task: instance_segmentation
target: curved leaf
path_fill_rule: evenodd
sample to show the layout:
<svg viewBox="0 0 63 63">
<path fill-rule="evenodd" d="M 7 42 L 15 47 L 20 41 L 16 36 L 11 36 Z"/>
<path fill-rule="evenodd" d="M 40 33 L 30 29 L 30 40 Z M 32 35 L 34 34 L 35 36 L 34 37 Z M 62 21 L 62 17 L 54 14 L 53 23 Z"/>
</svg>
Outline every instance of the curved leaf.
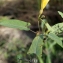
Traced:
<svg viewBox="0 0 63 63">
<path fill-rule="evenodd" d="M 29 30 L 28 26 L 27 28 L 27 23 L 26 22 L 14 19 L 13 19 L 4 18 L 0 19 L 0 25 L 12 28 L 16 28 L 22 30 Z"/>
<path fill-rule="evenodd" d="M 42 59 L 41 61 L 42 52 L 42 48 L 43 42 L 41 34 L 40 36 L 36 36 L 32 43 L 30 48 L 28 52 L 30 54 L 34 54 L 32 53 L 36 54 L 39 59 L 40 62 L 43 63 Z"/>
<path fill-rule="evenodd" d="M 59 16 L 60 14 L 63 19 L 63 13 L 59 11 L 58 10 Z"/>
<path fill-rule="evenodd" d="M 49 33 L 48 36 L 50 38 L 56 42 L 56 43 L 62 47 L 63 47 L 62 40 L 57 36 L 53 33 Z"/>
<path fill-rule="evenodd" d="M 57 23 L 59 24 L 55 24 L 55 25 L 51 27 L 54 29 L 54 33 L 58 33 L 56 32 L 60 33 L 63 32 L 63 23 Z"/>
</svg>

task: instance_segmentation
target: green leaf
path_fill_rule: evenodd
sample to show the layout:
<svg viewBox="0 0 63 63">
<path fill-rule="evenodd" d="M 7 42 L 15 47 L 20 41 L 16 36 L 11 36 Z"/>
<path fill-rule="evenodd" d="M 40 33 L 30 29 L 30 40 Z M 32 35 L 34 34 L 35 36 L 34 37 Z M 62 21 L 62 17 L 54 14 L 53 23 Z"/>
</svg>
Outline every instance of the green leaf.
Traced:
<svg viewBox="0 0 63 63">
<path fill-rule="evenodd" d="M 60 14 L 63 19 L 63 13 L 59 11 L 58 10 L 59 16 Z"/>
<path fill-rule="evenodd" d="M 53 33 L 49 33 L 48 36 L 50 38 L 56 42 L 56 43 L 62 47 L 63 47 L 62 42 L 62 41 L 58 36 Z"/>
<path fill-rule="evenodd" d="M 47 27 L 48 31 L 54 32 L 53 31 L 55 30 L 47 23 L 44 25 Z"/>
<path fill-rule="evenodd" d="M 42 35 L 38 35 L 40 36 L 36 36 L 32 43 L 30 48 L 28 52 L 30 54 L 34 54 L 32 53 L 36 54 L 39 59 L 40 62 L 43 63 L 42 59 L 41 61 L 42 51 L 42 46 L 43 44 Z"/>
<path fill-rule="evenodd" d="M 4 18 L 0 19 L 0 25 L 12 28 L 16 28 L 22 30 L 29 30 L 28 26 L 27 28 L 27 23 L 26 22 L 14 19 L 13 19 Z"/>
<path fill-rule="evenodd" d="M 48 47 L 49 51 L 50 51 L 54 54 L 55 54 L 55 50 L 54 47 L 57 43 L 52 40 L 53 39 L 48 38 L 47 41 L 49 46 Z"/>
<path fill-rule="evenodd" d="M 54 42 L 50 44 L 49 49 L 52 49 L 57 43 L 53 41 Z"/>
<path fill-rule="evenodd" d="M 63 32 L 63 23 L 57 23 L 59 24 L 55 24 L 55 25 L 51 27 L 54 29 L 54 33 L 59 33 Z"/>
</svg>

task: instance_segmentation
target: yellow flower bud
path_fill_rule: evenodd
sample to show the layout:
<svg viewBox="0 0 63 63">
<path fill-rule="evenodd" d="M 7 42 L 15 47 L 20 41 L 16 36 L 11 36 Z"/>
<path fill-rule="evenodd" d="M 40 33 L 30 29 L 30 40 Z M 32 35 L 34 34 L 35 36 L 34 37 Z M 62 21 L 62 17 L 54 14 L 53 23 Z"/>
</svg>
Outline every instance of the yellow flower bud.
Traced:
<svg viewBox="0 0 63 63">
<path fill-rule="evenodd" d="M 49 1 L 50 0 L 41 0 L 41 4 L 40 15 L 43 13 L 43 9 L 45 8 Z"/>
</svg>

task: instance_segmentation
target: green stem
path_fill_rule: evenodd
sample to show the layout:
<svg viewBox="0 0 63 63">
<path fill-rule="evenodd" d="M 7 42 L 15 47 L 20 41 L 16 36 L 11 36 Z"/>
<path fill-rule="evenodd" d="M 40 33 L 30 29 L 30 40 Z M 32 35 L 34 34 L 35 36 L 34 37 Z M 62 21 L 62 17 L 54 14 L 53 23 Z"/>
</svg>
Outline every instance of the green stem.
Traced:
<svg viewBox="0 0 63 63">
<path fill-rule="evenodd" d="M 51 26 L 47 23 L 45 25 L 48 29 L 48 31 L 52 31 L 53 32 L 54 31 Z"/>
<path fill-rule="evenodd" d="M 39 58 L 39 62 L 42 63 L 44 63 L 42 59 L 43 58 Z"/>
</svg>

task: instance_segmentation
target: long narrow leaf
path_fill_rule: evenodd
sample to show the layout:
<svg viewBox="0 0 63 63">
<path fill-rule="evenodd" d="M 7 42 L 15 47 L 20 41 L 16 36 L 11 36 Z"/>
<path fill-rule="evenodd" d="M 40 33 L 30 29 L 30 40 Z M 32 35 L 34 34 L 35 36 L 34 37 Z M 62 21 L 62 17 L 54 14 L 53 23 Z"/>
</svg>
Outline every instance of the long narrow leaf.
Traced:
<svg viewBox="0 0 63 63">
<path fill-rule="evenodd" d="M 59 16 L 60 14 L 63 19 L 63 13 L 59 11 L 58 10 Z"/>
<path fill-rule="evenodd" d="M 30 54 L 34 54 L 32 53 L 36 54 L 39 59 L 40 62 L 43 63 L 43 61 L 41 59 L 42 53 L 42 49 L 43 41 L 41 37 L 42 36 L 36 36 L 32 43 L 30 48 L 28 52 Z"/>
<path fill-rule="evenodd" d="M 27 23 L 26 22 L 14 19 L 11 19 L 3 18 L 1 19 L 0 20 L 0 25 L 12 28 L 16 28 L 22 30 L 29 30 L 28 26 L 27 28 Z"/>
<path fill-rule="evenodd" d="M 56 42 L 56 43 L 62 47 L 63 47 L 62 40 L 57 36 L 53 33 L 49 33 L 48 36 L 50 38 Z"/>
</svg>

